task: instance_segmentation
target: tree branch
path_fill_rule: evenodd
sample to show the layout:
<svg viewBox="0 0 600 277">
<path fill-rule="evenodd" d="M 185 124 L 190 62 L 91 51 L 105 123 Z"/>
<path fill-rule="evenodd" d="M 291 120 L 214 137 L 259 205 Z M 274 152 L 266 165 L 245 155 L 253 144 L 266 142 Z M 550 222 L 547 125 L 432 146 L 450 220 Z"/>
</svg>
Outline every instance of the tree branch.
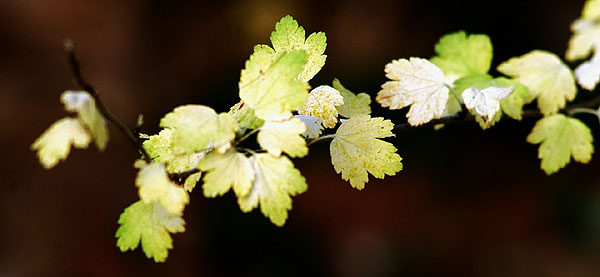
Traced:
<svg viewBox="0 0 600 277">
<path fill-rule="evenodd" d="M 74 76 L 74 80 L 77 85 L 92 95 L 96 103 L 97 108 L 103 116 L 123 133 L 126 137 L 141 154 L 146 161 L 150 163 L 150 157 L 143 147 L 142 142 L 131 130 L 109 111 L 101 100 L 99 94 L 91 84 L 84 79 L 81 72 L 79 60 L 77 59 L 74 46 L 71 40 L 68 39 L 64 41 L 64 47 L 68 56 L 68 60 Z"/>
</svg>

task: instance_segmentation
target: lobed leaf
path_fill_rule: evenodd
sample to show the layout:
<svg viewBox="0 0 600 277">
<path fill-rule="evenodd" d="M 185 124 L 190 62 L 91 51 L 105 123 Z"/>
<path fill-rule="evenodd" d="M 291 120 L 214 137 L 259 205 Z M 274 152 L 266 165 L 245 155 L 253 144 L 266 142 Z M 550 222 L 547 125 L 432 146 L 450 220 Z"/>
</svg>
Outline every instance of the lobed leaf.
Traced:
<svg viewBox="0 0 600 277">
<path fill-rule="evenodd" d="M 402 169 L 401 157 L 395 153 L 397 149 L 390 143 L 377 139 L 394 135 L 391 132 L 394 126 L 392 122 L 379 117 L 372 118 L 368 115 L 356 115 L 345 122 L 339 127 L 330 145 L 330 152 L 333 166 L 338 174 L 341 173 L 344 180 L 349 181 L 352 187 L 362 190 L 366 182 L 368 182 L 368 172 L 377 178 L 383 179 L 387 175 L 394 175 Z"/>
<path fill-rule="evenodd" d="M 570 162 L 571 157 L 576 161 L 582 163 L 588 163 L 591 159 L 594 150 L 592 142 L 593 138 L 590 129 L 583 123 L 577 119 L 568 117 L 561 114 L 555 114 L 555 115 L 544 117 L 537 122 L 527 139 L 528 142 L 534 144 L 540 144 L 538 156 L 541 160 L 541 168 L 549 175 L 556 172 L 565 166 Z"/>
</svg>

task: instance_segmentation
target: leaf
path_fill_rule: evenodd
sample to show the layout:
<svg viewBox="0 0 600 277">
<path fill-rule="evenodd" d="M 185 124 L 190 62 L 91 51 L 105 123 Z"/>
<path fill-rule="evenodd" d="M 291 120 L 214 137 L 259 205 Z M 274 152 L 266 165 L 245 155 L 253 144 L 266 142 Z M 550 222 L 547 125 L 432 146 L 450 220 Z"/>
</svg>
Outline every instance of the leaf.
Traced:
<svg viewBox="0 0 600 277">
<path fill-rule="evenodd" d="M 356 95 L 342 85 L 338 79 L 334 79 L 333 83 L 333 87 L 338 90 L 343 97 L 343 105 L 335 107 L 339 114 L 344 117 L 349 118 L 359 114 L 371 114 L 370 102 L 371 104 L 371 99 L 369 95 L 365 93 L 360 93 Z"/>
<path fill-rule="evenodd" d="M 254 53 L 246 63 L 246 67 L 242 71 L 239 85 L 240 91 L 240 98 L 253 110 L 257 118 L 274 121 L 287 119 L 292 116 L 291 112 L 296 110 L 302 106 L 306 100 L 308 95 L 308 84 L 298 79 L 299 74 L 301 73 L 306 63 L 306 52 L 302 50 L 294 51 L 276 56 L 272 49 L 260 45 L 255 48 Z"/>
<path fill-rule="evenodd" d="M 245 155 L 231 149 L 225 153 L 220 153 L 213 151 L 200 161 L 199 166 L 200 170 L 207 172 L 203 179 L 204 183 L 202 187 L 205 197 L 215 197 L 225 194 L 231 187 L 238 198 L 246 196 L 248 194 L 255 179 L 255 172 L 248 158 Z"/>
<path fill-rule="evenodd" d="M 582 19 L 591 20 L 596 20 L 600 18 L 600 1 L 598 0 L 587 0 L 585 4 L 582 13 Z"/>
<path fill-rule="evenodd" d="M 375 99 L 384 107 L 388 107 L 391 109 L 400 109 L 409 105 L 412 105 L 407 115 L 409 124 L 417 126 L 428 122 L 434 118 L 438 118 L 442 116 L 449 96 L 449 90 L 444 82 L 445 78 L 443 72 L 436 66 L 427 60 L 418 58 L 410 58 L 410 60 L 403 59 L 395 60 L 385 66 L 386 77 L 392 80 L 385 83 Z"/>
<path fill-rule="evenodd" d="M 292 202 L 291 197 L 306 191 L 307 186 L 304 178 L 287 157 L 283 156 L 275 157 L 265 153 L 259 153 L 252 156 L 250 160 L 256 174 L 256 179 L 249 194 L 242 198 L 238 198 L 238 203 L 243 212 L 249 212 L 255 208 L 260 204 L 260 210 L 273 223 L 278 226 L 283 226 L 288 216 L 288 212 L 292 207 Z"/>
<path fill-rule="evenodd" d="M 160 131 L 159 134 L 150 136 L 143 136 L 147 139 L 143 142 L 143 146 L 153 162 L 166 163 L 167 165 L 166 169 L 168 173 L 180 173 L 197 167 L 199 162 L 204 157 L 205 152 L 177 155 L 171 151 L 172 137 L 172 130 L 167 128 Z M 186 178 L 183 187 L 189 192 L 191 192 L 201 177 L 201 173 L 199 172 L 190 175 Z"/>
<path fill-rule="evenodd" d="M 52 124 L 31 146 L 31 151 L 37 151 L 37 155 L 40 162 L 47 170 L 53 167 L 60 161 L 66 159 L 69 154 L 71 146 L 81 149 L 87 148 L 90 142 L 91 138 L 80 120 L 72 118 L 64 118 Z"/>
<path fill-rule="evenodd" d="M 564 108 L 567 99 L 569 101 L 573 100 L 577 92 L 573 74 L 569 68 L 555 55 L 547 51 L 535 50 L 527 54 L 517 58 L 513 58 L 501 64 L 497 69 L 502 73 L 512 77 L 517 81 L 529 87 L 530 97 L 537 98 L 539 110 L 545 115 L 550 115 L 556 113 L 559 109 Z"/>
<path fill-rule="evenodd" d="M 597 85 L 600 81 L 600 52 L 597 50 L 595 50 L 595 53 L 591 60 L 583 63 L 578 66 L 575 70 L 576 79 L 582 88 L 589 90 L 594 90 Z"/>
<path fill-rule="evenodd" d="M 305 50 L 307 54 L 306 59 L 306 64 L 302 72 L 299 77 L 302 81 L 307 82 L 313 78 L 320 70 L 324 66 L 326 59 L 326 55 L 323 55 L 326 47 L 326 37 L 324 32 L 312 33 L 305 41 L 305 32 L 304 28 L 298 25 L 297 21 L 293 19 L 290 15 L 284 17 L 276 24 L 275 29 L 271 34 L 270 39 L 274 49 L 277 54 L 281 54 L 291 52 L 295 50 Z"/>
<path fill-rule="evenodd" d="M 379 117 L 372 118 L 368 115 L 356 115 L 345 122 L 339 127 L 333 140 L 330 145 L 330 152 L 333 166 L 338 174 L 341 173 L 344 180 L 349 181 L 352 187 L 362 190 L 366 182 L 368 182 L 368 176 L 367 172 L 371 173 L 374 177 L 382 179 L 387 175 L 393 176 L 402 169 L 401 157 L 395 153 L 397 149 L 390 143 L 377 139 L 394 135 L 391 131 L 395 125 L 389 120 L 385 120 Z"/>
<path fill-rule="evenodd" d="M 172 240 L 170 233 L 185 232 L 185 221 L 178 215 L 169 214 L 163 206 L 156 202 L 146 203 L 139 201 L 127 207 L 121 215 L 118 221 L 120 225 L 116 233 L 117 245 L 122 252 L 135 249 L 141 243 L 144 252 L 148 258 L 153 258 L 155 262 L 164 262 L 168 255 L 168 250 L 173 248 Z"/>
<path fill-rule="evenodd" d="M 490 122 L 500 110 L 500 101 L 510 95 L 514 91 L 514 87 L 490 87 L 480 90 L 474 87 L 472 87 L 463 91 L 462 96 L 466 106 L 469 110 L 473 111 L 484 119 L 486 123 Z"/>
<path fill-rule="evenodd" d="M 491 41 L 487 35 L 473 34 L 467 36 L 464 31 L 461 31 L 443 36 L 434 48 L 438 56 L 431 58 L 431 62 L 438 66 L 444 73 L 451 82 L 462 77 L 474 74 L 485 74 L 489 71 L 493 55 L 493 51 Z"/>
<path fill-rule="evenodd" d="M 257 117 L 256 116 L 253 109 L 251 109 L 248 105 L 244 105 L 243 100 L 235 105 L 231 108 L 228 114 L 230 115 L 237 121 L 241 128 L 248 129 L 254 129 L 258 128 L 264 124 L 264 120 Z"/>
<path fill-rule="evenodd" d="M 268 151 L 270 155 L 279 156 L 283 152 L 287 153 L 290 157 L 303 157 L 309 152 L 302 134 L 306 131 L 306 126 L 300 119 L 292 118 L 283 122 L 268 121 L 261 127 L 257 137 L 257 141 L 262 148 Z"/>
<path fill-rule="evenodd" d="M 541 168 L 549 175 L 556 172 L 570 162 L 571 157 L 576 161 L 582 163 L 588 163 L 591 159 L 594 150 L 592 142 L 593 138 L 590 129 L 578 119 L 568 117 L 561 114 L 555 114 L 555 115 L 544 117 L 537 122 L 527 139 L 528 142 L 534 144 L 540 144 L 538 156 L 541 160 Z"/>
<path fill-rule="evenodd" d="M 322 123 L 323 119 L 315 117 L 308 115 L 295 115 L 294 117 L 299 119 L 304 123 L 306 127 L 306 131 L 302 134 L 302 136 L 313 139 L 318 138 L 322 132 L 323 128 Z"/>
<path fill-rule="evenodd" d="M 598 46 L 600 39 L 600 26 L 595 21 L 585 20 L 577 20 L 570 26 L 573 33 L 569 41 L 568 48 L 566 52 L 566 61 L 573 61 L 585 58 L 590 55 L 591 51 Z"/>
<path fill-rule="evenodd" d="M 323 126 L 330 128 L 334 128 L 338 120 L 337 121 L 338 112 L 336 107 L 344 104 L 342 96 L 339 91 L 332 87 L 328 86 L 319 86 L 311 91 L 307 100 L 304 104 L 298 111 L 299 114 L 309 115 L 323 119 Z"/>
<path fill-rule="evenodd" d="M 508 79 L 503 77 L 499 77 L 494 79 L 493 86 L 504 87 L 514 87 L 514 91 L 507 97 L 501 100 L 500 103 L 501 110 L 507 115 L 512 118 L 520 121 L 522 118 L 523 107 L 527 99 L 529 99 L 529 91 L 528 87 L 514 80 Z"/>
<path fill-rule="evenodd" d="M 164 128 L 168 128 L 172 129 L 172 138 L 171 149 L 176 154 L 189 154 L 206 150 L 213 147 L 222 152 L 228 149 L 230 143 L 235 137 L 239 127 L 236 121 L 229 115 L 225 113 L 217 114 L 212 108 L 200 105 L 184 105 L 176 108 L 161 119 L 160 126 Z"/>
<path fill-rule="evenodd" d="M 65 110 L 72 112 L 76 112 L 91 134 L 98 149 L 102 151 L 105 149 L 109 139 L 109 133 L 104 118 L 96 106 L 94 98 L 86 91 L 78 91 L 66 90 L 61 96 L 61 101 L 65 106 Z"/>
<path fill-rule="evenodd" d="M 471 87 L 481 90 L 490 87 L 514 87 L 514 91 L 507 97 L 501 100 L 500 101 L 500 109 L 510 117 L 517 120 L 521 120 L 522 108 L 529 96 L 529 91 L 527 87 L 514 80 L 508 79 L 503 77 L 495 78 L 487 74 L 480 74 L 478 75 L 472 75 L 458 79 L 454 84 L 454 89 L 458 96 L 461 96 L 464 90 Z M 454 98 L 452 96 L 447 105 L 451 105 L 451 100 Z M 455 105 L 459 106 L 459 103 L 454 99 Z M 458 112 L 459 110 L 454 111 Z"/>
<path fill-rule="evenodd" d="M 140 169 L 136 178 L 136 185 L 139 189 L 139 194 L 140 198 L 144 203 L 148 203 L 156 201 L 160 203 L 169 213 L 176 215 L 182 215 L 185 206 L 189 201 L 188 193 L 182 188 L 171 181 L 168 176 L 164 165 L 160 163 L 152 163 L 148 164 L 142 160 L 136 160 L 135 167 Z"/>
</svg>

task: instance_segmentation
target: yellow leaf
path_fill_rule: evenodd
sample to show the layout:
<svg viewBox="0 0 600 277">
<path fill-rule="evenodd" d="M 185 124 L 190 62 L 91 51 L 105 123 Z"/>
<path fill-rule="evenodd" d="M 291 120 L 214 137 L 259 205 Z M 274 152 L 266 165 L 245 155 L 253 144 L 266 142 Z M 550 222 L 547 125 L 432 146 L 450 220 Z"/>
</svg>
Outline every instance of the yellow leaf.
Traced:
<svg viewBox="0 0 600 277">
<path fill-rule="evenodd" d="M 279 156 L 283 152 L 287 153 L 290 157 L 303 157 L 309 152 L 302 134 L 306 131 L 306 126 L 299 118 L 292 118 L 281 122 L 270 121 L 266 121 L 264 125 L 261 127 L 257 137 L 258 142 L 262 148 L 268 151 L 270 155 Z"/>
<path fill-rule="evenodd" d="M 176 215 L 182 215 L 185 206 L 189 201 L 188 193 L 181 187 L 170 180 L 163 164 L 159 163 L 152 163 L 148 164 L 142 160 L 137 160 L 134 166 L 140 169 L 136 178 L 136 185 L 139 189 L 139 195 L 141 200 L 145 203 L 149 203 L 155 201 L 159 202 L 169 213 Z"/>
<path fill-rule="evenodd" d="M 255 172 L 249 160 L 245 155 L 231 149 L 224 154 L 213 151 L 200 161 L 199 168 L 203 171 L 207 171 L 203 179 L 204 183 L 202 187 L 206 197 L 216 197 L 224 194 L 232 188 L 238 198 L 246 196 L 249 192 L 252 185 L 255 179 Z"/>
<path fill-rule="evenodd" d="M 402 169 L 401 157 L 395 153 L 397 149 L 390 143 L 377 139 L 393 135 L 391 132 L 394 126 L 392 122 L 379 117 L 372 118 L 368 115 L 358 115 L 351 118 L 342 124 L 337 131 L 333 140 L 330 145 L 330 152 L 333 165 L 337 173 L 341 173 L 344 180 L 349 180 L 352 186 L 360 190 L 364 188 L 365 183 L 368 182 L 368 172 L 377 178 L 383 179 L 385 175 L 394 175 Z"/>
<path fill-rule="evenodd" d="M 340 115 L 347 118 L 350 118 L 355 115 L 362 114 L 371 114 L 370 102 L 371 104 L 371 99 L 369 95 L 365 93 L 360 93 L 357 95 L 347 89 L 342 85 L 338 79 L 334 79 L 333 83 L 333 87 L 338 90 L 343 97 L 344 104 L 336 107 L 337 110 Z"/>
<path fill-rule="evenodd" d="M 339 91 L 332 87 L 328 86 L 320 86 L 310 91 L 308 99 L 298 111 L 299 114 L 308 115 L 323 119 L 323 126 L 330 128 L 336 127 L 338 112 L 336 107 L 344 104 L 344 100 Z"/>
</svg>

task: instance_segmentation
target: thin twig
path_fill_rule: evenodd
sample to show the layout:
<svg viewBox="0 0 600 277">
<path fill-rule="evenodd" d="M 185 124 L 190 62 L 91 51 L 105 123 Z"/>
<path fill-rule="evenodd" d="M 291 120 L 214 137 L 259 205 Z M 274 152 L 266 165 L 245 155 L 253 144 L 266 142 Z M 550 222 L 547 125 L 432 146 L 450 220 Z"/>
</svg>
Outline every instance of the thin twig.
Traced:
<svg viewBox="0 0 600 277">
<path fill-rule="evenodd" d="M 85 80 L 82 75 L 79 60 L 77 59 L 74 46 L 71 40 L 68 39 L 64 41 L 64 48 L 67 53 L 69 62 L 74 76 L 74 80 L 76 84 L 89 93 L 90 93 L 95 100 L 97 108 L 106 119 L 119 129 L 142 155 L 144 160 L 151 162 L 150 158 L 147 152 L 143 147 L 142 142 L 139 138 L 135 136 L 134 132 L 131 130 L 109 111 L 101 100 L 99 94 L 92 85 Z"/>
<path fill-rule="evenodd" d="M 188 170 L 180 172 L 172 173 L 169 174 L 169 178 L 174 181 L 178 182 L 179 184 L 183 184 L 190 175 L 200 172 L 201 171 L 197 168 L 193 168 Z"/>
</svg>

